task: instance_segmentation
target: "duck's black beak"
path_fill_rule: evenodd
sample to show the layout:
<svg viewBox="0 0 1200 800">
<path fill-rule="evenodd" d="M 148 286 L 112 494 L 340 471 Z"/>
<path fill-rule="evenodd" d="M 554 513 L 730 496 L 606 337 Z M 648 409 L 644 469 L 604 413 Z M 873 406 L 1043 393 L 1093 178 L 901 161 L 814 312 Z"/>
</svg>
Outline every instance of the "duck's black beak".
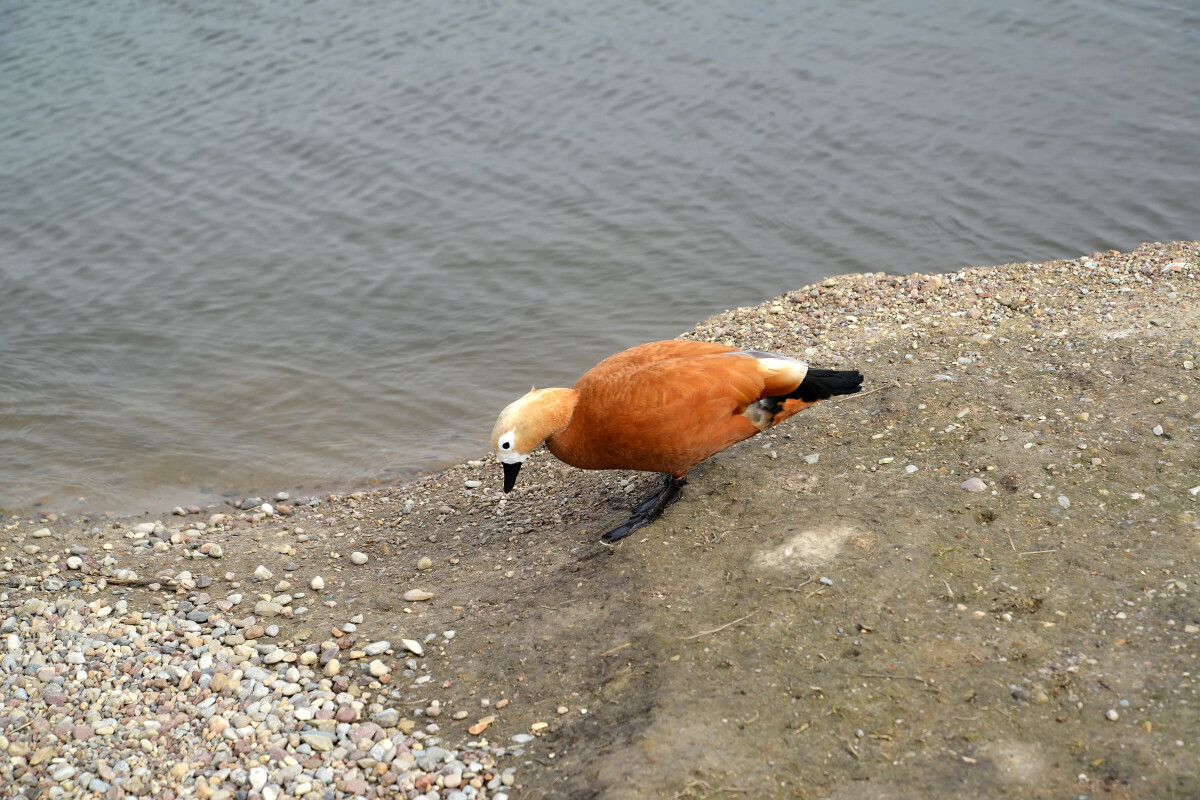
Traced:
<svg viewBox="0 0 1200 800">
<path fill-rule="evenodd" d="M 514 488 L 517 476 L 522 466 L 522 462 L 514 463 L 503 463 L 504 476 L 503 489 L 504 493 L 509 493 Z"/>
</svg>

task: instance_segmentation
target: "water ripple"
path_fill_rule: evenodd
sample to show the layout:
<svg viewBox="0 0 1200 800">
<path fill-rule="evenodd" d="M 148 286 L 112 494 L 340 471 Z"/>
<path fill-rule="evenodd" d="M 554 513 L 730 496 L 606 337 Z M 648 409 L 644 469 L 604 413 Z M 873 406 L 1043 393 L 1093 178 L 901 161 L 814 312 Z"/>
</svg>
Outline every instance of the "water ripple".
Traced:
<svg viewBox="0 0 1200 800">
<path fill-rule="evenodd" d="M 851 269 L 903 272 L 1051 257 L 1195 235 L 1200 212 L 1200 106 L 1191 101 L 1200 82 L 1200 16 L 1193 8 L 1146 0 L 1058 0 L 1033 6 L 833 4 L 814 1 L 597 3 L 568 8 L 532 0 L 471 4 L 318 1 L 294 7 L 231 2 L 146 4 L 123 0 L 62 5 L 10 1 L 0 12 L 0 350 L 0 507 L 154 508 L 234 491 L 325 486 L 432 467 L 479 453 L 496 409 L 530 384 L 568 383 L 603 354 L 644 340 L 675 335 L 706 315 Z"/>
</svg>

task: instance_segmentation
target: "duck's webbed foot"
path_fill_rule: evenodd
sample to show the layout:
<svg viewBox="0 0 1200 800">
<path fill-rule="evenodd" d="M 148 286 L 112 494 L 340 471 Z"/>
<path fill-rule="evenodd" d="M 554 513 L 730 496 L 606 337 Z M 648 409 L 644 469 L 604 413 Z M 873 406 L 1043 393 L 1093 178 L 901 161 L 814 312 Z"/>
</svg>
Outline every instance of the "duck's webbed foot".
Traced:
<svg viewBox="0 0 1200 800">
<path fill-rule="evenodd" d="M 664 510 L 679 498 L 682 488 L 687 483 L 686 478 L 675 478 L 667 473 L 663 486 L 660 491 L 640 503 L 632 510 L 632 514 L 629 520 L 621 525 L 605 533 L 601 538 L 607 542 L 615 542 L 655 520 Z"/>
</svg>

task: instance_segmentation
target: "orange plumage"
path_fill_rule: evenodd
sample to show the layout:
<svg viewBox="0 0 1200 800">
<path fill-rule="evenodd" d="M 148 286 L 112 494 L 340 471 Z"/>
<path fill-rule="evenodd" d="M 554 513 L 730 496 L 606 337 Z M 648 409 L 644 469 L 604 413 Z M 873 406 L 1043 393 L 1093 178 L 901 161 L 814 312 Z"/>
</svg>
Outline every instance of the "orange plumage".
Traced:
<svg viewBox="0 0 1200 800">
<path fill-rule="evenodd" d="M 604 359 L 579 379 L 572 389 L 535 390 L 503 410 L 493 431 L 493 448 L 506 470 L 505 491 L 511 489 L 521 463 L 543 440 L 551 453 L 564 462 L 583 469 L 626 469 L 661 472 L 669 476 L 664 491 L 639 507 L 631 521 L 605 535 L 613 540 L 650 521 L 678 496 L 685 474 L 700 461 L 789 417 L 818 400 L 859 391 L 863 376 L 855 371 L 810 370 L 801 360 L 775 354 L 741 350 L 712 343 L 673 340 L 645 344 Z"/>
</svg>

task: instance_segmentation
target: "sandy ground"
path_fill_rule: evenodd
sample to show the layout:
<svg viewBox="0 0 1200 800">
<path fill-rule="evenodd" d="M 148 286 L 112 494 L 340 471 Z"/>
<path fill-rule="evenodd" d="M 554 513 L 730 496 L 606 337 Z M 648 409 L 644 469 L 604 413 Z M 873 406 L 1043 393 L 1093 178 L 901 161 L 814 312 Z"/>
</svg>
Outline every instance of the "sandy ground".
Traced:
<svg viewBox="0 0 1200 800">
<path fill-rule="evenodd" d="M 229 516 L 179 544 L 145 548 L 126 537 L 138 519 L 6 518 L 0 548 L 10 593 L 46 597 L 37 581 L 52 572 L 83 580 L 78 595 L 127 598 L 131 608 L 168 606 L 197 592 L 168 579 L 183 570 L 210 578 L 213 598 L 229 593 L 261 564 L 303 588 L 318 574 L 327 584 L 306 613 L 273 617 L 285 645 L 319 642 L 354 613 L 363 642 L 455 630 L 455 638 L 433 655 L 438 683 L 383 687 L 402 709 L 441 700 L 446 741 L 462 738 L 488 707 L 493 739 L 536 733 L 520 758 L 513 797 L 654 798 L 1200 797 L 1200 603 L 1200 402 L 1199 241 L 1052 262 L 971 269 L 945 275 L 846 275 L 707 320 L 686 336 L 804 355 L 816 366 L 860 368 L 867 376 L 864 394 L 816 405 L 767 435 L 734 447 L 695 469 L 681 499 L 659 521 L 612 547 L 597 540 L 658 482 L 652 475 L 578 472 L 539 452 L 527 465 L 513 495 L 499 493 L 500 467 L 488 457 L 402 486 L 282 503 L 274 515 L 209 507 L 198 516 L 159 516 L 169 535 L 219 512 Z M 67 548 L 80 542 L 113 558 L 71 574 L 63 565 Z M 57 547 L 33 556 L 20 549 L 32 530 L 50 525 Z M 183 559 L 185 552 L 214 541 L 223 547 L 222 559 Z M 124 586 L 113 579 L 117 569 L 135 569 L 141 582 Z M 426 589 L 433 600 L 405 602 L 410 589 Z M 352 550 L 371 557 L 363 566 L 348 562 Z"/>
</svg>

